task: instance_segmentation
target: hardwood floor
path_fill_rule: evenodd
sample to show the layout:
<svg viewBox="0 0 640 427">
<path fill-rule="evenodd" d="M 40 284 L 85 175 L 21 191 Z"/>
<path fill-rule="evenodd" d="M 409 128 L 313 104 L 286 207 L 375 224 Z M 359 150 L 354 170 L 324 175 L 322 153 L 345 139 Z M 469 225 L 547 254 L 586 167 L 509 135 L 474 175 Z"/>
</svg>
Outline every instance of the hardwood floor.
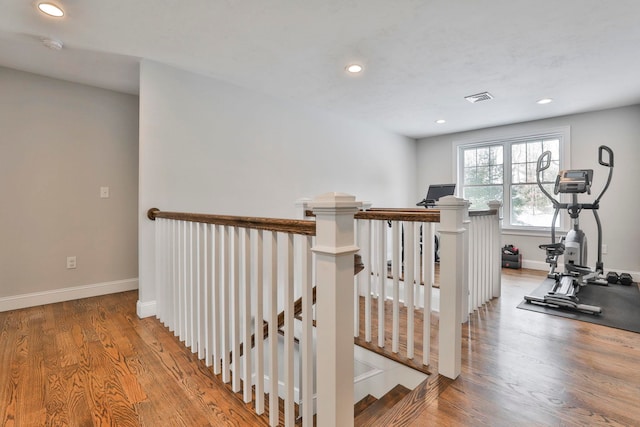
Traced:
<svg viewBox="0 0 640 427">
<path fill-rule="evenodd" d="M 225 386 L 166 329 L 154 318 L 138 319 L 135 313 L 137 295 L 136 291 L 0 313 L 0 425 L 7 426 L 232 426 L 269 425 L 264 419 L 256 416 L 240 401 L 226 391 Z"/>
<path fill-rule="evenodd" d="M 267 425 L 266 419 L 256 416 L 237 398 L 167 330 L 154 318 L 138 319 L 135 313 L 136 291 L 0 313 L 0 426 L 88 426 L 97 425 L 134 426 L 242 426 Z M 454 382 L 433 375 L 436 392 L 416 389 L 401 402 L 401 411 L 378 418 L 373 425 L 513 426 L 603 425 L 614 426 L 640 426 L 640 334 L 633 333 L 558 317 L 516 309 L 518 302 L 544 278 L 543 272 L 505 270 L 503 276 L 503 294 L 474 315 L 463 331 L 463 368 L 461 376 Z"/>
<path fill-rule="evenodd" d="M 406 416 L 383 417 L 374 425 L 449 426 L 640 426 L 640 334 L 610 328 L 598 325 L 517 309 L 517 305 L 525 294 L 537 286 L 544 277 L 544 272 L 531 271 L 503 270 L 503 289 L 501 298 L 495 299 L 484 309 L 476 313 L 463 330 L 463 358 L 462 373 L 456 381 L 444 384 L 437 399 L 428 396 L 429 401 L 414 400 L 413 405 L 404 409 L 416 413 L 411 422 Z"/>
</svg>

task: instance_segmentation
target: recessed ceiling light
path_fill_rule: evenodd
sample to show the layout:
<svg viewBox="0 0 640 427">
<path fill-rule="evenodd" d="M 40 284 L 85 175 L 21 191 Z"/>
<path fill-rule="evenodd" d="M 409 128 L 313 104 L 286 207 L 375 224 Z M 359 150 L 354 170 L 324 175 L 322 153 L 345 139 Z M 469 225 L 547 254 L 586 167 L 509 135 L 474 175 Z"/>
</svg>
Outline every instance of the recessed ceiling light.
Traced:
<svg viewBox="0 0 640 427">
<path fill-rule="evenodd" d="M 57 17 L 62 17 L 64 14 L 64 12 L 60 7 L 55 5 L 51 3 L 45 3 L 39 3 L 38 6 L 39 10 L 44 13 L 50 16 Z"/>
<path fill-rule="evenodd" d="M 551 103 L 552 101 L 553 103 L 553 99 L 549 98 L 544 98 L 537 101 L 536 101 L 537 103 L 542 105 Z"/>
<path fill-rule="evenodd" d="M 346 67 L 346 71 L 347 71 L 354 74 L 359 73 L 363 70 L 363 67 L 361 65 L 357 64 L 351 64 Z"/>
<path fill-rule="evenodd" d="M 434 122 L 438 124 L 442 124 L 446 123 L 446 120 L 445 119 L 439 119 Z"/>
</svg>

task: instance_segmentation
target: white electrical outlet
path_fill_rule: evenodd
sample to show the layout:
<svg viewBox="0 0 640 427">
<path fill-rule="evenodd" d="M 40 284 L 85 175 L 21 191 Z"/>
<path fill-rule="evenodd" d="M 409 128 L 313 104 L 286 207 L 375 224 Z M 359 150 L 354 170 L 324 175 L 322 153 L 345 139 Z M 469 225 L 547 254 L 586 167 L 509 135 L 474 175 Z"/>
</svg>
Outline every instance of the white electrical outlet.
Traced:
<svg viewBox="0 0 640 427">
<path fill-rule="evenodd" d="M 100 187 L 100 198 L 109 198 L 110 196 L 110 192 L 109 187 L 103 186 L 105 187 Z"/>
<path fill-rule="evenodd" d="M 76 256 L 68 256 L 67 259 L 66 268 L 69 269 L 75 269 L 76 267 Z"/>
<path fill-rule="evenodd" d="M 601 249 L 602 254 L 607 254 L 608 252 L 608 248 L 607 244 L 602 244 Z"/>
</svg>

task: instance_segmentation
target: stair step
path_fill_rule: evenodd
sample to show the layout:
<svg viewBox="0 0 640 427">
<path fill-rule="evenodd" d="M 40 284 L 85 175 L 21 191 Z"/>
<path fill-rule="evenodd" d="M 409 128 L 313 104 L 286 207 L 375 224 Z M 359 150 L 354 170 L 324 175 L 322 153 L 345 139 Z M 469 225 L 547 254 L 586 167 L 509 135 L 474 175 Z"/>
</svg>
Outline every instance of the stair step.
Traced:
<svg viewBox="0 0 640 427">
<path fill-rule="evenodd" d="M 373 403 L 356 417 L 354 421 L 354 426 L 363 426 L 368 425 L 376 419 L 377 419 L 403 399 L 403 398 L 412 391 L 399 384 L 392 389 L 379 399 Z"/>
<path fill-rule="evenodd" d="M 371 425 L 377 427 L 408 425 L 412 414 L 418 414 L 423 412 L 425 408 L 434 402 L 449 386 L 454 381 L 441 375 L 435 375 L 428 378 L 411 392 L 389 411 L 377 418 Z"/>
<path fill-rule="evenodd" d="M 378 399 L 373 396 L 369 394 L 366 395 L 366 396 L 359 401 L 354 405 L 354 418 L 361 414 L 361 413 L 378 400 Z"/>
</svg>

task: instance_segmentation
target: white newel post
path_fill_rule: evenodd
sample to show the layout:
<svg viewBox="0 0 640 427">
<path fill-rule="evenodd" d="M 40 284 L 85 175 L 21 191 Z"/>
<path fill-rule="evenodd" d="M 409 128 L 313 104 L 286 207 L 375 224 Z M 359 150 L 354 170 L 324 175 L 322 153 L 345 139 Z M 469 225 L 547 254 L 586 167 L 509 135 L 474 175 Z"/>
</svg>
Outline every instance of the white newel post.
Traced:
<svg viewBox="0 0 640 427">
<path fill-rule="evenodd" d="M 312 250 L 316 255 L 317 319 L 317 405 L 318 426 L 353 426 L 354 374 L 353 366 L 354 354 L 353 344 L 354 300 L 353 283 L 354 255 L 358 250 L 354 238 L 354 216 L 360 205 L 353 196 L 340 193 L 326 193 L 315 198 L 310 205 L 316 217 L 316 240 Z"/>
<path fill-rule="evenodd" d="M 463 240 L 463 253 L 468 254 L 463 257 L 463 275 L 464 281 L 463 286 L 462 299 L 463 303 L 461 315 L 461 323 L 465 323 L 469 320 L 470 304 L 470 296 L 471 292 L 470 288 L 471 284 L 470 273 L 470 232 L 471 222 L 468 210 L 470 205 L 470 201 L 465 201 L 466 205 L 464 210 L 463 225 L 465 229 Z"/>
<path fill-rule="evenodd" d="M 501 223 L 502 219 L 500 214 L 501 212 L 502 202 L 495 200 L 488 202 L 489 209 L 498 211 L 494 217 L 494 224 L 492 228 L 492 237 L 491 235 L 492 242 L 491 246 L 492 250 L 491 259 L 493 264 L 492 271 L 492 296 L 496 298 L 501 296 L 501 270 L 502 266 L 500 253 L 502 245 L 501 238 Z"/>
<path fill-rule="evenodd" d="M 440 219 L 440 307 L 439 332 L 439 373 L 449 378 L 454 379 L 458 377 L 461 371 L 461 324 L 463 305 L 463 299 L 467 297 L 464 287 L 465 283 L 465 265 L 468 261 L 468 252 L 464 253 L 464 236 L 466 231 L 464 224 L 467 214 L 468 203 L 463 199 L 452 196 L 441 197 L 437 204 L 441 212 Z"/>
</svg>

